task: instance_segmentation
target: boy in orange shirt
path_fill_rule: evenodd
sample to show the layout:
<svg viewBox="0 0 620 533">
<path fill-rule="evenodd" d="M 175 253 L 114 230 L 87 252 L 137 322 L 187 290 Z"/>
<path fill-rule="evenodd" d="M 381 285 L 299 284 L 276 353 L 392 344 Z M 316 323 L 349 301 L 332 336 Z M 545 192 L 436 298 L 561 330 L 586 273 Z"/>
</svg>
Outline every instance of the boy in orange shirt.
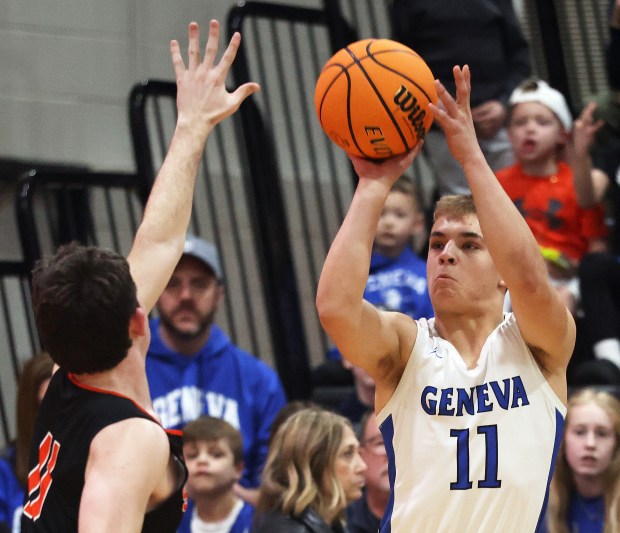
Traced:
<svg viewBox="0 0 620 533">
<path fill-rule="evenodd" d="M 517 163 L 496 173 L 498 180 L 527 222 L 536 239 L 547 262 L 550 277 L 571 312 L 575 311 L 579 297 L 579 286 L 576 274 L 579 262 L 585 253 L 605 249 L 607 229 L 604 223 L 604 212 L 600 204 L 591 205 L 592 191 L 607 179 L 602 171 L 592 168 L 588 151 L 599 124 L 595 124 L 592 118 L 594 107 L 589 105 L 579 118 L 579 124 L 571 139 L 572 117 L 563 95 L 542 80 L 530 80 L 522 84 L 513 92 L 509 101 L 508 132 Z M 566 148 L 568 152 L 570 164 L 561 158 Z"/>
</svg>

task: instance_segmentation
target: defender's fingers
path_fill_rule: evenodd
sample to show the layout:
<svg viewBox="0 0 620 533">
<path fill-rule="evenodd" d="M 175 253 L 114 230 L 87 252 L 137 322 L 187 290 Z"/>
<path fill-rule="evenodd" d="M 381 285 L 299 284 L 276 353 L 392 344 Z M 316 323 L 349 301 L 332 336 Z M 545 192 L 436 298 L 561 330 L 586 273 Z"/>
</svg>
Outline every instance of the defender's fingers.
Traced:
<svg viewBox="0 0 620 533">
<path fill-rule="evenodd" d="M 260 89 L 260 84 L 253 82 L 247 82 L 236 89 L 231 95 L 237 100 L 239 105 L 248 97 L 253 94 L 258 92 Z"/>
<path fill-rule="evenodd" d="M 176 77 L 178 78 L 182 75 L 185 70 L 185 65 L 180 51 L 180 47 L 178 41 L 172 40 L 170 44 L 170 48 L 172 61 L 175 72 Z"/>
<path fill-rule="evenodd" d="M 219 22 L 214 19 L 210 21 L 209 30 L 209 34 L 207 42 L 205 49 L 205 55 L 203 63 L 208 70 L 213 66 L 218 49 L 219 37 Z"/>
<path fill-rule="evenodd" d="M 188 66 L 190 70 L 194 70 L 198 66 L 200 62 L 200 44 L 199 27 L 196 22 L 191 22 L 188 27 L 188 35 L 189 39 L 188 50 Z"/>
<path fill-rule="evenodd" d="M 239 32 L 235 32 L 231 39 L 229 44 L 220 61 L 218 67 L 222 69 L 223 73 L 226 74 L 230 68 L 236 56 L 241 40 L 241 36 Z"/>
</svg>

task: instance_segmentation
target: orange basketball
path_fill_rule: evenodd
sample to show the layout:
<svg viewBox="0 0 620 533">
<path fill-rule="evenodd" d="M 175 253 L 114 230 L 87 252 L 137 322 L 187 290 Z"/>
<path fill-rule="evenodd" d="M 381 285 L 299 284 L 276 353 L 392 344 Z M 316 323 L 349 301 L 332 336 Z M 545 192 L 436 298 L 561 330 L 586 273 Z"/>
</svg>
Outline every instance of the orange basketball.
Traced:
<svg viewBox="0 0 620 533">
<path fill-rule="evenodd" d="M 427 103 L 437 101 L 433 74 L 422 58 L 407 46 L 389 39 L 367 39 L 350 44 L 333 55 L 321 70 L 315 89 L 315 107 L 322 128 L 333 142 L 350 154 L 373 159 L 382 159 L 410 151 L 425 135 L 434 119 Z"/>
</svg>

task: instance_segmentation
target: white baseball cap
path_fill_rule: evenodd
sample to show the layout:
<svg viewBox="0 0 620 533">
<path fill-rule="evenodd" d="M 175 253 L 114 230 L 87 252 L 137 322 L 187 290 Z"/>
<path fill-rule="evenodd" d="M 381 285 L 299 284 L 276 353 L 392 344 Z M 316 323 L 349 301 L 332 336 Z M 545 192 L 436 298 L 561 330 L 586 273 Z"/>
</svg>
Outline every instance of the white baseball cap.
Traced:
<svg viewBox="0 0 620 533">
<path fill-rule="evenodd" d="M 524 82 L 514 90 L 509 99 L 508 104 L 510 107 L 519 103 L 534 102 L 539 103 L 549 108 L 557 117 L 566 131 L 571 131 L 572 127 L 573 119 L 565 98 L 559 91 L 550 87 L 548 83 L 542 80 L 537 79 Z"/>
</svg>

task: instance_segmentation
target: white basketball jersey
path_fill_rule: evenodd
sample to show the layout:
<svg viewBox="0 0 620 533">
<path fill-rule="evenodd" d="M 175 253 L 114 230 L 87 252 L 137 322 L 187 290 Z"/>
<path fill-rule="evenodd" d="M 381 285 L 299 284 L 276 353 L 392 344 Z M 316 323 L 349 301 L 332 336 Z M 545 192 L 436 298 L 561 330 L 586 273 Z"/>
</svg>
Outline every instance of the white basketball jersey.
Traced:
<svg viewBox="0 0 620 533">
<path fill-rule="evenodd" d="M 562 434 L 566 409 L 545 379 L 519 332 L 514 315 L 507 314 L 504 321 L 487 338 L 475 368 L 469 370 L 453 345 L 437 336 L 433 320 L 418 320 L 418 333 L 413 350 L 402 377 L 393 395 L 377 417 L 388 453 L 392 494 L 380 532 L 453 533 L 530 533 L 535 531 L 546 507 L 548 487 Z"/>
</svg>

